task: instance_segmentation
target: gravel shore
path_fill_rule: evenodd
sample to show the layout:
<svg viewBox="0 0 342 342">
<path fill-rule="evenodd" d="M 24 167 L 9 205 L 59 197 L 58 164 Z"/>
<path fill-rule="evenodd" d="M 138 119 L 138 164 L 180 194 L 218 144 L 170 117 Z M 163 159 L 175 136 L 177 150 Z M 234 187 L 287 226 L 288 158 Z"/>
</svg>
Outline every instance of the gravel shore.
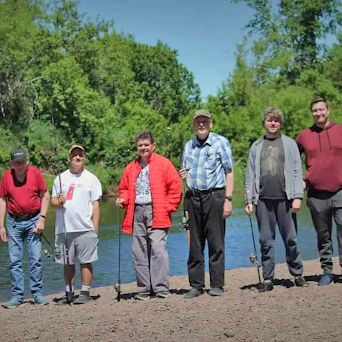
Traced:
<svg viewBox="0 0 342 342">
<path fill-rule="evenodd" d="M 191 300 L 182 298 L 189 288 L 187 276 L 171 277 L 170 282 L 171 296 L 166 299 L 152 298 L 145 301 L 137 301 L 133 299 L 136 290 L 134 283 L 122 285 L 122 297 L 119 303 L 116 299 L 116 293 L 113 287 L 94 288 L 90 291 L 94 300 L 84 305 L 55 305 L 54 300 L 63 296 L 63 293 L 47 296 L 51 303 L 46 306 L 34 306 L 28 298 L 22 306 L 11 310 L 0 308 L 0 340 L 13 342 L 18 341 L 47 341 L 60 342 L 69 341 L 84 342 L 88 341 L 119 342 L 129 341 L 140 342 L 162 341 L 189 342 L 228 341 L 306 341 L 341 341 L 342 327 L 338 320 L 342 315 L 342 280 L 339 276 L 341 272 L 338 261 L 334 259 L 335 282 L 328 286 L 318 287 L 317 281 L 321 272 L 318 260 L 304 262 L 304 275 L 310 287 L 298 288 L 294 286 L 286 265 L 280 264 L 276 266 L 276 277 L 274 290 L 267 293 L 257 292 L 258 281 L 256 268 L 235 269 L 226 271 L 225 295 L 221 297 L 212 297 L 206 294 Z"/>
</svg>

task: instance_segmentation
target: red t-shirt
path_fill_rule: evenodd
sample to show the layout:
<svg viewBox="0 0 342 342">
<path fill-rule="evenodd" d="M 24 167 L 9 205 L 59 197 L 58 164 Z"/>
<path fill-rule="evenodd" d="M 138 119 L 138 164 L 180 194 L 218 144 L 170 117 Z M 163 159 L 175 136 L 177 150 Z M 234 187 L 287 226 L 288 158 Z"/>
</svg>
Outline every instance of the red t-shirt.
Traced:
<svg viewBox="0 0 342 342">
<path fill-rule="evenodd" d="M 21 215 L 32 214 L 41 209 L 41 199 L 39 196 L 39 191 L 46 191 L 47 187 L 41 173 L 36 167 L 28 166 L 26 181 L 22 184 L 15 184 L 14 179 L 14 170 L 7 170 L 3 175 L 0 184 L 0 196 L 7 201 L 7 212 L 14 215 Z"/>
</svg>

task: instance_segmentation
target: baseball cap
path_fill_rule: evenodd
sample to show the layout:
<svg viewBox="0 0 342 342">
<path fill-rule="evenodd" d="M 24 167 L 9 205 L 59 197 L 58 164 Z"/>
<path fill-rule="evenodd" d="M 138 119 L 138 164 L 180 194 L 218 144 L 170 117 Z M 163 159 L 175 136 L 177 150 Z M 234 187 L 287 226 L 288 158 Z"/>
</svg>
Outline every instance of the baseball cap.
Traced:
<svg viewBox="0 0 342 342">
<path fill-rule="evenodd" d="M 194 113 L 193 120 L 198 117 L 202 116 L 206 117 L 211 118 L 211 114 L 209 110 L 205 110 L 201 109 L 203 110 L 198 110 Z"/>
<path fill-rule="evenodd" d="M 11 156 L 11 161 L 14 162 L 21 161 L 25 161 L 27 160 L 27 156 L 26 151 L 22 148 L 16 148 L 12 151 Z"/>
<path fill-rule="evenodd" d="M 84 148 L 80 145 L 73 145 L 69 150 L 69 156 L 73 150 L 77 148 L 83 150 L 81 151 L 85 152 Z"/>
</svg>

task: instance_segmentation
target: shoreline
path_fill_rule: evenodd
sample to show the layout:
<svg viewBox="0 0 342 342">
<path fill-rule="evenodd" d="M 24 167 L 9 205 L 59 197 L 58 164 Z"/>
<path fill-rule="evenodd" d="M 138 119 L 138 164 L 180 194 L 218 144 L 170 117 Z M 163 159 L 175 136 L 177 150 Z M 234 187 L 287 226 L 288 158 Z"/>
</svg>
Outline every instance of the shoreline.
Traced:
<svg viewBox="0 0 342 342">
<path fill-rule="evenodd" d="M 145 301 L 137 301 L 132 298 L 136 292 L 136 283 L 121 284 L 122 294 L 121 301 L 117 302 L 113 286 L 91 288 L 92 301 L 83 305 L 55 305 L 52 299 L 64 296 L 62 292 L 46 296 L 51 303 L 46 306 L 31 305 L 28 299 L 24 305 L 11 310 L 0 308 L 0 333 L 3 341 L 55 341 L 59 342 L 74 341 L 78 342 L 91 341 L 137 341 L 141 342 L 160 341 L 204 342 L 211 341 L 314 341 L 318 340 L 339 341 L 342 330 L 337 319 L 342 313 L 342 308 L 337 304 L 341 302 L 342 280 L 337 275 L 341 274 L 337 258 L 334 259 L 335 282 L 328 286 L 318 287 L 317 282 L 322 271 L 318 260 L 304 261 L 304 275 L 310 287 L 300 288 L 293 286 L 293 278 L 289 273 L 286 264 L 277 264 L 274 291 L 260 294 L 257 290 L 258 280 L 256 267 L 234 269 L 226 271 L 226 281 L 224 297 L 211 297 L 206 293 L 194 299 L 184 299 L 184 295 L 189 288 L 187 275 L 170 277 L 171 296 L 166 299 L 152 298 Z M 336 318 L 332 320 L 322 319 L 333 313 Z M 206 289 L 208 289 L 208 274 L 206 273 Z"/>
</svg>

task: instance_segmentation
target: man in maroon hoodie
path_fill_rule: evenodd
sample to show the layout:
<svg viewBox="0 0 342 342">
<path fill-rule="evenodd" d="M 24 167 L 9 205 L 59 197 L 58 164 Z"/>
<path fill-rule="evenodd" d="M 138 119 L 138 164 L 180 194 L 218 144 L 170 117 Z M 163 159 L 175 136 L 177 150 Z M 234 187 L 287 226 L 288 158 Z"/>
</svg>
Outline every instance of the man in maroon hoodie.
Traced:
<svg viewBox="0 0 342 342">
<path fill-rule="evenodd" d="M 342 268 L 342 126 L 329 120 L 330 110 L 326 99 L 322 98 L 311 100 L 311 109 L 314 122 L 313 126 L 300 132 L 296 139 L 298 145 L 301 153 L 304 152 L 306 157 L 306 165 L 307 171 L 305 177 L 306 189 L 308 190 L 307 201 L 315 228 L 317 233 L 318 247 L 320 258 L 321 266 L 324 272 L 320 278 L 318 285 L 320 286 L 329 285 L 333 279 L 333 275 L 332 271 L 333 267 L 332 257 L 333 253 L 332 238 L 332 219 L 334 218 L 336 224 L 339 253 L 339 261 Z"/>
</svg>

